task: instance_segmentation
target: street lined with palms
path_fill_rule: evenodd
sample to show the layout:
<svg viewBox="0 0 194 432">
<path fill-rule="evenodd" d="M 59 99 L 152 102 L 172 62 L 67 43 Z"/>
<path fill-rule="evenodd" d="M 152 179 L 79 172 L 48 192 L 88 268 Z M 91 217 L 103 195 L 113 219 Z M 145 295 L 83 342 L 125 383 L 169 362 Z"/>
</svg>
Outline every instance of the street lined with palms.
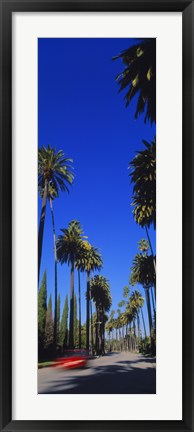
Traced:
<svg viewBox="0 0 194 432">
<path fill-rule="evenodd" d="M 90 360 L 87 368 L 74 370 L 65 370 L 60 367 L 56 368 L 43 368 L 38 370 L 38 393 L 54 393 L 63 394 L 67 393 L 96 394 L 152 394 L 156 393 L 156 363 L 154 358 L 145 356 L 138 354 L 126 352 L 115 352 L 101 357 Z"/>
<path fill-rule="evenodd" d="M 89 96 L 90 103 L 84 103 L 83 128 L 83 139 L 74 140 L 71 128 L 65 123 L 70 135 L 62 134 L 61 141 L 43 146 L 44 139 L 39 141 L 38 162 L 39 218 L 38 247 L 38 367 L 38 393 L 126 393 L 156 393 L 155 362 L 156 344 L 156 180 L 156 40 L 154 39 L 130 40 L 127 50 L 119 44 L 119 54 L 113 57 L 115 42 L 108 41 L 107 49 L 99 52 L 98 62 L 87 45 L 81 52 L 91 52 L 90 56 L 80 58 L 80 67 L 84 73 L 80 84 L 68 80 L 72 93 L 78 84 L 76 96 L 84 86 L 84 101 Z M 94 100 L 90 100 L 90 83 L 85 72 L 90 66 L 90 57 L 94 59 L 95 69 L 112 59 L 122 61 L 124 68 L 114 75 L 110 66 L 104 85 L 107 100 L 109 91 L 112 102 L 108 107 L 111 111 L 116 102 L 113 96 L 114 90 L 110 84 L 111 75 L 119 87 L 119 92 L 124 90 L 126 106 L 131 105 L 135 120 L 144 115 L 144 125 L 140 119 L 135 127 L 125 132 L 121 140 L 120 132 L 125 129 L 119 104 L 115 112 L 115 118 L 121 118 L 118 127 L 114 124 L 114 132 L 111 140 L 112 126 L 102 118 L 102 103 L 96 107 L 98 116 L 103 120 L 100 140 L 95 141 L 93 122 L 93 113 L 86 125 L 84 120 L 90 116 L 90 108 L 94 106 Z M 89 355 L 90 359 L 86 369 L 69 371 L 67 367 L 74 367 Z M 64 91 L 64 102 L 62 110 L 67 106 L 67 86 L 63 87 L 67 69 L 65 62 L 61 85 Z M 67 47 L 59 48 L 58 55 L 61 60 L 70 47 L 67 42 Z M 85 205 L 85 197 L 92 197 L 93 205 Z M 70 112 L 74 119 L 82 116 L 82 109 L 76 118 L 74 109 Z M 53 85 L 53 75 L 49 75 L 48 88 Z M 100 82 L 95 78 L 97 93 L 101 90 Z M 41 75 L 43 84 L 46 70 L 44 64 Z M 62 358 L 63 363 L 67 360 L 66 367 L 59 367 Z M 53 128 L 55 140 L 59 134 Z M 46 214 L 47 203 L 51 212 Z M 48 95 L 43 95 L 44 105 Z M 43 130 L 47 131 L 48 123 Z"/>
</svg>

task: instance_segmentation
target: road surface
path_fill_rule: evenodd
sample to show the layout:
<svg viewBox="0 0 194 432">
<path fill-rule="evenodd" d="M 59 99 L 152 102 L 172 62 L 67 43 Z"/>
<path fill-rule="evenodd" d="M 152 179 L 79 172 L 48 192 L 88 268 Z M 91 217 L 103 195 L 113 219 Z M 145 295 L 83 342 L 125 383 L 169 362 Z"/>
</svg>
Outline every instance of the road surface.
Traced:
<svg viewBox="0 0 194 432">
<path fill-rule="evenodd" d="M 90 360 L 88 367 L 84 369 L 64 370 L 61 368 L 43 368 L 38 370 L 38 393 L 71 394 L 138 394 L 152 394 L 156 393 L 156 366 L 155 359 L 143 356 L 139 354 L 135 354 L 124 352 L 120 353 L 111 353 L 105 356 Z"/>
</svg>

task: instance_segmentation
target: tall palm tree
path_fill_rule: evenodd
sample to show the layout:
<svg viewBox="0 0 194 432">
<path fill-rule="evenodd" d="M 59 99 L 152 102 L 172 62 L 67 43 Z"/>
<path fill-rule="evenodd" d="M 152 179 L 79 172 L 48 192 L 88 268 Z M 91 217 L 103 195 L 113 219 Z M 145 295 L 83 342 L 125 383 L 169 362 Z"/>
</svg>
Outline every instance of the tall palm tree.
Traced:
<svg viewBox="0 0 194 432">
<path fill-rule="evenodd" d="M 62 150 L 58 151 L 58 152 L 48 144 L 47 148 L 43 146 L 38 150 L 38 185 L 42 198 L 42 204 L 40 220 L 39 226 L 38 241 L 38 281 L 39 281 L 43 239 L 44 227 L 46 211 L 46 205 L 48 197 L 49 189 L 50 184 L 55 191 L 57 197 L 60 189 L 63 192 L 68 192 L 68 186 L 72 185 L 74 177 L 72 170 L 72 159 L 66 158 Z"/>
<path fill-rule="evenodd" d="M 117 75 L 116 79 L 120 87 L 119 92 L 126 88 L 127 90 L 125 97 L 127 107 L 135 95 L 139 95 L 138 96 L 135 114 L 136 119 L 141 113 L 145 112 L 145 123 L 148 119 L 151 123 L 156 122 L 156 39 L 150 38 L 141 41 L 124 51 L 119 55 L 113 58 L 113 60 L 121 58 L 126 67 L 122 72 Z"/>
<path fill-rule="evenodd" d="M 53 236 L 54 252 L 54 263 L 55 283 L 55 287 L 54 306 L 54 350 L 56 350 L 57 340 L 57 298 L 58 294 L 57 279 L 57 263 L 56 242 L 56 234 L 55 223 L 53 207 L 53 201 L 56 196 L 57 198 L 57 193 L 50 183 L 49 182 L 48 191 L 48 196 L 50 207 L 52 223 Z"/>
<path fill-rule="evenodd" d="M 78 295 L 79 313 L 79 348 L 81 348 L 81 288 L 80 273 L 85 271 L 86 264 L 85 251 L 86 244 L 84 240 L 80 245 L 78 252 L 77 251 L 76 261 L 75 265 L 78 272 Z M 83 238 L 87 238 L 86 236 Z"/>
<path fill-rule="evenodd" d="M 55 280 L 54 284 L 55 288 L 54 307 L 54 340 L 53 347 L 54 345 L 54 350 L 56 350 L 57 336 L 57 291 L 58 293 L 57 284 L 57 265 L 56 244 L 56 236 L 55 223 L 53 207 L 53 200 L 58 196 L 57 192 L 54 188 L 50 182 L 48 185 L 48 193 L 47 197 L 49 201 L 50 207 L 52 224 L 53 236 L 53 240 L 54 248 L 53 246 L 54 256 L 54 280 Z M 39 190 L 41 198 L 43 198 L 44 193 L 44 189 L 39 188 Z"/>
<path fill-rule="evenodd" d="M 134 290 L 136 291 L 132 292 L 130 299 L 130 304 L 135 308 L 137 320 L 138 328 L 138 333 L 139 343 L 140 341 L 140 321 L 139 314 L 141 309 L 141 311 L 143 315 L 142 309 L 144 302 L 144 298 L 143 298 L 138 290 Z M 145 329 L 144 327 L 144 331 L 145 333 Z M 144 320 L 143 321 L 144 323 Z"/>
<path fill-rule="evenodd" d="M 113 309 L 110 314 L 109 320 L 109 324 L 108 326 L 110 333 L 111 331 L 112 337 L 112 344 L 110 344 L 110 351 L 112 351 L 113 345 L 113 338 L 114 334 L 113 336 L 114 324 L 114 318 L 115 312 Z"/>
<path fill-rule="evenodd" d="M 109 312 L 112 302 L 110 291 L 110 286 L 108 280 L 104 277 L 100 275 L 96 275 L 91 281 L 91 296 L 96 306 L 97 318 L 97 322 L 96 327 L 97 325 L 96 338 L 96 349 L 97 353 L 104 353 L 105 341 L 105 312 Z M 100 338 L 100 344 L 98 343 Z"/>
<path fill-rule="evenodd" d="M 128 325 L 129 323 L 129 333 L 128 344 L 128 348 L 129 350 L 133 349 L 132 331 L 132 329 L 131 327 L 133 322 L 135 318 L 135 312 L 134 308 L 132 308 L 129 301 L 127 305 L 126 306 L 125 314 L 127 319 Z M 134 340 L 134 337 L 133 338 Z"/>
<path fill-rule="evenodd" d="M 81 226 L 79 222 L 74 220 L 69 223 L 68 228 L 61 229 L 63 234 L 58 237 L 56 247 L 57 245 L 57 255 L 58 259 L 62 264 L 67 262 L 70 267 L 70 325 L 69 342 L 70 348 L 74 348 L 74 272 L 76 261 L 77 256 L 83 240 L 82 236 L 83 232 Z"/>
<path fill-rule="evenodd" d="M 149 235 L 148 229 L 152 223 L 155 229 L 156 225 L 156 143 L 155 139 L 150 143 L 146 142 L 148 141 L 142 140 L 145 146 L 144 150 L 137 152 L 137 154 L 129 164 L 130 173 L 131 181 L 134 185 L 133 190 L 132 205 L 134 208 L 133 212 L 135 221 L 142 227 L 145 227 L 147 237 L 149 242 L 150 248 L 153 258 L 154 267 L 156 273 L 156 263 L 154 257 L 153 249 L 151 243 Z"/>
<path fill-rule="evenodd" d="M 89 338 L 90 332 L 90 301 L 91 297 L 90 288 L 90 275 L 91 271 L 98 270 L 102 268 L 103 263 L 102 258 L 100 254 L 98 249 L 92 246 L 89 242 L 85 240 L 85 241 L 82 242 L 81 248 L 82 262 L 81 267 L 85 272 L 86 270 L 87 278 L 86 300 L 86 349 L 89 350 L 90 342 L 90 336 Z"/>
<path fill-rule="evenodd" d="M 136 255 L 133 261 L 133 267 L 132 265 L 131 270 L 130 281 L 131 285 L 135 285 L 135 284 L 139 283 L 144 287 L 147 307 L 149 324 L 150 331 L 150 335 L 152 338 L 152 331 L 153 325 L 152 321 L 152 317 L 149 288 L 150 289 L 152 287 L 155 282 L 155 271 L 154 271 L 152 255 L 148 256 L 147 254 L 136 254 Z"/>
</svg>

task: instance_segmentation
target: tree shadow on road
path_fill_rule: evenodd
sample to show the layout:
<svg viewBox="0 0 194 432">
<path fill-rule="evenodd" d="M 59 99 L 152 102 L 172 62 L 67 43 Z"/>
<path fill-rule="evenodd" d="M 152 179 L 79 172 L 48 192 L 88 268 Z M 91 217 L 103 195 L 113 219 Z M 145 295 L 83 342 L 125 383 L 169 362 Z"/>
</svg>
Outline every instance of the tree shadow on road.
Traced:
<svg viewBox="0 0 194 432">
<path fill-rule="evenodd" d="M 142 358 L 138 358 L 135 360 L 127 360 L 118 361 L 117 364 L 127 364 L 131 365 L 130 364 L 140 363 L 144 363 L 155 364 L 156 363 L 156 359 L 154 358 L 148 358 L 142 357 L 144 358 L 140 357 Z"/>
<path fill-rule="evenodd" d="M 137 360 L 135 361 L 127 362 L 119 362 L 113 365 L 92 367 L 88 370 L 88 374 L 82 375 L 68 376 L 68 372 L 64 372 L 64 377 L 48 382 L 47 391 L 41 392 L 48 394 L 54 393 L 55 394 L 156 394 L 156 371 L 153 366 L 149 367 L 147 366 L 143 368 L 137 367 L 131 364 L 138 362 Z M 139 361 L 146 361 L 143 358 Z M 125 366 L 121 364 L 125 363 Z"/>
</svg>

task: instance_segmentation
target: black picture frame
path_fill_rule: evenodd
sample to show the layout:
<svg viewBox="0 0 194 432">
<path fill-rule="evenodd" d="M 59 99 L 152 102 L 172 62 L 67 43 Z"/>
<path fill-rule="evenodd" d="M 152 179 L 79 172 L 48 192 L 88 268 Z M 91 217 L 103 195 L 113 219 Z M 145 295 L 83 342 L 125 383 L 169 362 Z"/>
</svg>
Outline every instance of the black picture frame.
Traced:
<svg viewBox="0 0 194 432">
<path fill-rule="evenodd" d="M 151 430 L 158 431 L 169 430 L 194 431 L 194 406 L 193 399 L 194 395 L 193 340 L 193 325 L 192 310 L 194 310 L 192 259 L 192 247 L 194 239 L 192 225 L 192 210 L 193 202 L 192 189 L 193 183 L 192 170 L 194 152 L 192 148 L 194 122 L 192 122 L 194 90 L 193 81 L 193 67 L 194 55 L 192 51 L 193 46 L 194 14 L 194 6 L 193 1 L 181 0 L 164 0 L 160 1 L 154 0 L 125 0 L 121 1 L 115 0 L 106 1 L 96 0 L 84 1 L 74 0 L 68 1 L 60 0 L 56 1 L 52 0 L 0 0 L 0 27 L 1 31 L 0 60 L 1 67 L 0 84 L 0 109 L 1 125 L 0 132 L 1 136 L 0 149 L 1 178 L 0 185 L 0 226 L 1 230 L 0 269 L 1 282 L 0 293 L 0 367 L 0 376 L 1 380 L 0 387 L 0 427 L 2 431 L 53 431 L 57 430 L 70 431 L 86 431 L 93 430 L 97 431 L 112 430 L 122 431 L 126 430 L 135 431 Z M 183 69 L 183 421 L 178 421 L 29 421 L 12 421 L 12 301 L 12 151 L 12 87 L 11 83 L 12 77 L 11 67 L 12 63 L 12 12 L 24 12 L 85 11 L 100 11 L 173 12 L 182 12 L 183 26 L 183 61 L 182 65 Z"/>
</svg>

